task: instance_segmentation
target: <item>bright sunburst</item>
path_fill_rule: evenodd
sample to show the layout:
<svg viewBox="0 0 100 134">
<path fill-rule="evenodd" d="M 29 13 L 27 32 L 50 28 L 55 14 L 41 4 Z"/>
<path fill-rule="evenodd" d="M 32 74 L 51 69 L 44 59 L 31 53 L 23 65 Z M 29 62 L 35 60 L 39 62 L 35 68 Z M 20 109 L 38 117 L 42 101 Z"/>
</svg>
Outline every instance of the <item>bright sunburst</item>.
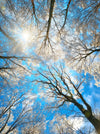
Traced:
<svg viewBox="0 0 100 134">
<path fill-rule="evenodd" d="M 24 32 L 23 30 L 21 34 L 20 32 L 20 39 L 26 43 L 30 42 L 32 38 L 31 32 L 25 30 Z"/>
<path fill-rule="evenodd" d="M 20 52 L 21 50 L 21 53 L 24 52 L 26 53 L 26 50 L 28 52 L 30 47 L 32 46 L 34 37 L 33 34 L 33 29 L 32 28 L 28 28 L 28 27 L 25 28 L 21 27 L 23 28 L 17 27 L 16 26 L 13 30 L 12 28 L 13 36 L 16 42 L 16 46 L 14 48 L 15 51 L 19 51 Z"/>
<path fill-rule="evenodd" d="M 16 45 L 13 47 L 14 51 L 19 51 L 20 54 L 20 52 L 23 53 L 21 52 L 25 53 L 23 52 L 27 53 L 32 50 L 34 46 L 34 42 L 37 36 L 36 37 L 37 33 L 37 28 L 32 25 L 27 25 L 27 24 L 23 26 L 21 25 L 16 25 L 12 28 L 8 30 L 11 32 L 13 37 L 16 42 Z M 33 47 L 32 48 L 32 49 L 29 48 Z"/>
<path fill-rule="evenodd" d="M 18 42 L 22 44 L 25 44 L 30 45 L 33 41 L 33 31 L 34 31 L 32 27 L 26 26 L 25 27 L 27 28 L 21 27 L 19 27 L 15 26 L 14 29 L 13 28 L 11 32 L 13 32 L 14 36 L 13 34 L 14 37 L 17 41 Z"/>
</svg>

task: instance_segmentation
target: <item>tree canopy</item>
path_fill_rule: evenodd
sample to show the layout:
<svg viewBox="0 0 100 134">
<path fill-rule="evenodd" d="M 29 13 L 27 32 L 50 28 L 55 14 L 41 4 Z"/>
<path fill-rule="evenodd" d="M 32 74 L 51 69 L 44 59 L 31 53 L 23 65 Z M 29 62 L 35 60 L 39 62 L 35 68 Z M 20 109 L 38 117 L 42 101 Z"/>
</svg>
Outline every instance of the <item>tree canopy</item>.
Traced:
<svg viewBox="0 0 100 134">
<path fill-rule="evenodd" d="M 4 0 L 0 0 L 0 122 L 2 122 L 0 126 L 0 133 L 21 133 L 25 134 L 32 133 L 62 133 L 60 134 L 69 133 L 88 133 L 92 134 L 92 132 L 100 134 L 100 116 L 97 116 L 96 109 L 94 111 L 93 101 L 94 99 L 94 103 L 98 103 L 100 96 L 100 24 L 100 0 Z M 87 124 L 82 126 L 75 129 L 74 121 L 78 118 L 84 122 Z M 100 110 L 99 105 L 96 107 Z M 51 118 L 49 118 L 49 114 L 51 114 Z M 83 130 L 83 127 L 88 128 Z M 67 107 L 66 113 L 64 111 Z M 64 113 L 60 112 L 63 111 Z M 50 127 L 52 130 L 51 132 Z"/>
</svg>

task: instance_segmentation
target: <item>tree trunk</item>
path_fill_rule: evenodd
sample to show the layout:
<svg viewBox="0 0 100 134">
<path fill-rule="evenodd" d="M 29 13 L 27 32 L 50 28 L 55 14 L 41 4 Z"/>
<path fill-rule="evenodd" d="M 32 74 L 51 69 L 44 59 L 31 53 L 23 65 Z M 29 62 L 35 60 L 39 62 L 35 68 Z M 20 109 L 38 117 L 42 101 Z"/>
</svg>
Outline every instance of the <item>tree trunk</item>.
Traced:
<svg viewBox="0 0 100 134">
<path fill-rule="evenodd" d="M 83 105 L 79 104 L 76 100 L 73 99 L 73 103 L 78 107 L 76 108 L 80 108 L 79 109 L 85 116 L 94 127 L 97 133 L 98 134 L 100 134 L 100 120 L 96 119 L 95 116 L 93 116 L 91 111 L 84 109 Z"/>
<path fill-rule="evenodd" d="M 96 130 L 98 134 L 100 134 L 100 120 L 96 119 L 92 114 L 89 118 L 87 118 L 92 124 Z"/>
</svg>

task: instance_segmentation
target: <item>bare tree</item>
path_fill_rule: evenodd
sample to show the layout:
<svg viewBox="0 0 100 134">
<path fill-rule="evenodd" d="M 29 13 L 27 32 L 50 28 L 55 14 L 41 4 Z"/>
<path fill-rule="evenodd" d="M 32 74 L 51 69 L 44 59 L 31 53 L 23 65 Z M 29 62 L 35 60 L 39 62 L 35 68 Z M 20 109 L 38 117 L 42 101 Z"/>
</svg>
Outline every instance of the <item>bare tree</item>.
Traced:
<svg viewBox="0 0 100 134">
<path fill-rule="evenodd" d="M 45 130 L 44 132 L 45 128 L 45 123 L 41 121 L 41 122 L 36 123 L 38 124 L 32 125 L 31 125 L 23 130 L 22 133 L 25 134 L 45 134 Z"/>
<path fill-rule="evenodd" d="M 93 115 L 92 108 L 87 102 L 84 98 L 81 92 L 80 93 L 80 88 L 82 84 L 84 81 L 84 79 L 83 81 L 81 77 L 81 81 L 75 84 L 69 75 L 65 72 L 63 68 L 59 69 L 56 67 L 51 67 L 50 69 L 49 67 L 47 71 L 40 70 L 42 71 L 37 72 L 39 73 L 41 77 L 37 80 L 35 81 L 42 84 L 40 85 L 45 85 L 49 86 L 47 88 L 50 93 L 51 98 L 52 97 L 55 97 L 56 99 L 56 104 L 58 104 L 54 107 L 58 108 L 60 108 L 58 107 L 65 105 L 63 104 L 67 102 L 71 103 L 78 108 L 88 121 L 93 125 L 96 130 L 98 134 L 100 133 L 100 120 L 98 119 Z"/>
<path fill-rule="evenodd" d="M 12 94 L 10 93 L 6 94 L 8 95 L 3 94 L 4 91 L 2 91 L 2 93 L 0 95 L 1 98 L 0 103 L 0 133 L 5 134 L 3 133 L 7 134 L 11 132 L 17 131 L 18 132 L 20 128 L 20 132 L 24 130 L 24 134 L 26 132 L 25 130 L 29 131 L 29 127 L 34 127 L 35 129 L 33 130 L 39 130 L 40 132 L 40 129 L 43 124 L 43 123 L 46 124 L 43 121 L 43 115 L 42 118 L 39 110 L 40 106 L 40 105 L 36 103 L 35 104 L 33 107 L 34 100 L 35 101 L 34 94 L 32 97 L 32 93 L 31 95 L 31 99 L 33 97 L 33 100 L 31 100 L 30 99 L 30 95 L 28 93 L 20 95 L 22 94 L 20 93 L 16 93 L 15 90 Z M 36 114 L 36 110 L 39 111 Z M 30 100 L 31 102 L 31 106 L 30 104 Z M 38 106 L 38 110 L 37 109 Z M 33 101 L 33 103 L 32 102 Z"/>
<path fill-rule="evenodd" d="M 56 55 L 61 52 L 53 50 L 60 44 L 64 51 L 60 54 L 64 54 L 64 60 L 68 62 L 72 61 L 71 65 L 76 67 L 72 69 L 85 70 L 85 67 L 90 67 L 87 71 L 89 73 L 94 72 L 92 75 L 96 75 L 96 81 L 100 80 L 99 70 L 100 66 L 99 61 L 100 57 L 99 52 L 100 54 L 100 23 L 99 25 L 100 19 L 99 15 L 100 13 L 100 1 L 98 0 L 40 0 L 42 1 L 36 0 L 32 0 L 28 1 L 24 0 L 18 0 L 14 1 L 8 0 L 4 0 L 4 7 L 0 5 L 0 76 L 1 86 L 2 87 L 4 81 L 8 82 L 7 79 L 8 77 L 10 81 L 11 79 L 15 78 L 16 81 L 20 74 L 22 79 L 28 71 L 30 73 L 27 63 L 31 64 L 31 69 L 32 67 L 33 60 L 29 61 L 32 57 L 32 60 L 37 49 L 42 50 L 44 55 L 45 55 L 44 51 L 46 51 L 46 58 L 50 53 Z M 79 88 L 83 81 L 75 85 L 70 77 L 63 70 L 59 71 L 60 70 L 52 67 L 52 71 L 50 68 L 47 72 L 39 72 L 40 75 L 46 79 L 42 80 L 37 80 L 38 83 L 42 83 L 44 85 L 48 85 L 50 91 L 54 97 L 56 97 L 59 103 L 56 107 L 62 106 L 65 102 L 69 102 L 75 105 L 91 123 L 99 133 L 99 129 L 100 121 L 93 114 L 91 106 L 86 102 L 79 90 Z M 17 100 L 13 98 L 7 105 L 7 109 L 3 108 L 3 112 L 1 115 L 7 111 L 7 115 L 5 123 L 0 127 L 2 132 L 10 118 L 12 103 L 14 106 Z M 20 37 L 23 35 L 19 34 L 26 30 L 31 32 L 31 37 L 26 41 L 24 43 Z M 20 115 L 23 119 L 24 113 L 22 112 L 18 117 L 18 122 L 16 125 L 16 122 L 8 129 L 7 133 L 11 132 L 17 125 L 22 123 L 19 119 Z M 69 38 L 74 39 L 69 42 L 68 37 L 68 31 L 72 32 L 71 33 Z M 74 36 L 74 32 L 78 33 L 78 37 Z M 59 37 L 59 43 L 56 41 Z M 73 88 L 73 91 L 70 87 L 70 84 Z M 0 88 L 0 92 L 4 89 Z M 79 65 L 79 68 L 75 66 Z M 91 72 L 89 72 L 90 68 L 91 68 Z M 77 100 L 80 99 L 80 102 Z"/>
<path fill-rule="evenodd" d="M 92 32 L 95 34 L 99 28 L 99 26 L 98 28 L 99 24 L 98 22 L 100 21 L 99 16 L 100 10 L 99 12 L 100 5 L 100 1 L 96 0 L 80 0 L 82 1 L 76 0 L 73 4 L 74 7 L 75 5 L 76 9 L 76 14 L 77 12 L 78 11 L 79 11 L 78 14 L 77 13 L 74 18 L 77 23 L 78 21 L 77 26 L 79 25 L 79 29 L 83 29 L 84 33 L 83 33 L 84 35 L 85 31 L 92 30 Z"/>
<path fill-rule="evenodd" d="M 63 49 L 65 53 L 65 59 L 64 59 L 66 63 L 66 65 L 73 69 L 74 70 L 78 71 L 76 72 L 81 72 L 83 69 L 85 73 L 89 73 L 94 76 L 94 77 L 96 81 L 96 85 L 99 86 L 100 82 L 99 75 L 99 68 L 100 64 L 99 60 L 100 52 L 100 48 L 99 43 L 100 43 L 99 39 L 99 35 L 98 34 L 96 38 L 95 36 L 95 38 L 91 43 L 84 40 L 82 40 L 78 37 L 77 36 L 73 36 L 69 41 L 63 40 L 64 47 Z M 66 37 L 67 39 L 67 36 Z"/>
<path fill-rule="evenodd" d="M 0 133 L 4 133 L 6 134 L 11 132 L 15 129 L 20 125 L 24 123 L 29 123 L 24 120 L 27 119 L 27 115 L 30 110 L 31 112 L 31 109 L 26 110 L 26 107 L 25 107 L 20 111 L 22 112 L 18 112 L 16 119 L 14 116 L 15 119 L 14 119 L 10 116 L 13 116 L 13 107 L 14 109 L 14 106 L 17 111 L 16 107 L 19 105 L 21 105 L 22 101 L 23 95 L 22 95 L 18 97 L 16 96 L 12 96 L 8 102 L 6 102 L 6 98 L 3 102 L 3 98 L 1 102 L 2 107 L 0 109 L 0 123 L 1 121 L 0 129 Z M 11 123 L 11 124 L 9 127 L 8 124 L 10 121 Z"/>
<path fill-rule="evenodd" d="M 93 129 L 90 128 L 92 127 L 88 127 L 88 128 L 83 126 L 82 128 L 83 121 L 84 123 L 84 118 L 82 117 L 73 117 L 75 116 L 70 117 L 72 116 L 66 117 L 66 115 L 56 114 L 55 115 L 51 121 L 50 122 L 51 133 L 60 134 L 76 134 L 74 133 L 81 134 L 91 134 L 92 131 L 93 133 Z"/>
<path fill-rule="evenodd" d="M 72 124 L 67 120 L 65 115 L 60 115 L 56 114 L 53 119 L 52 119 L 50 123 L 51 129 L 51 133 L 60 134 L 68 134 L 70 133 L 74 134 L 75 131 Z"/>
</svg>

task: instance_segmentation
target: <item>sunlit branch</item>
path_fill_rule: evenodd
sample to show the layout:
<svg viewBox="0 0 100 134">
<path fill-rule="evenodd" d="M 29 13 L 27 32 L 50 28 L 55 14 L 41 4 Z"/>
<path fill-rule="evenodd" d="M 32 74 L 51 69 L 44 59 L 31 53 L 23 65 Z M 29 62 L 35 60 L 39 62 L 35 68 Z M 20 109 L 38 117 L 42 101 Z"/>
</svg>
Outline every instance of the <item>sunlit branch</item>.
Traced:
<svg viewBox="0 0 100 134">
<path fill-rule="evenodd" d="M 32 5 L 33 9 L 33 14 L 36 20 L 37 20 L 36 13 L 35 9 L 36 11 L 35 6 L 34 0 L 31 0 Z"/>
<path fill-rule="evenodd" d="M 49 16 L 47 29 L 46 34 L 45 41 L 45 43 L 48 38 L 49 40 L 49 34 L 51 23 L 52 18 L 53 14 L 54 6 L 55 0 L 51 0 L 49 12 Z"/>
<path fill-rule="evenodd" d="M 20 97 L 16 98 L 15 97 L 14 95 L 8 103 L 6 107 L 5 107 L 0 115 L 0 119 L 5 113 L 7 113 L 10 108 L 11 110 L 11 107 L 15 106 L 21 102 L 22 101 L 21 98 L 22 98 L 24 94 L 23 93 Z M 20 102 L 19 103 L 19 101 L 20 101 Z"/>
<path fill-rule="evenodd" d="M 68 7 L 64 10 L 66 11 L 65 16 L 64 22 L 62 28 L 61 26 L 61 31 L 63 29 L 66 24 L 68 13 L 69 8 L 71 3 L 71 0 L 69 0 L 67 6 Z"/>
<path fill-rule="evenodd" d="M 7 118 L 3 126 L 1 127 L 0 132 L 1 133 L 5 128 L 9 120 L 11 113 L 11 109 L 9 109 L 8 117 Z"/>
<path fill-rule="evenodd" d="M 43 70 L 38 72 L 42 77 L 39 79 L 41 80 L 34 80 L 34 82 L 40 83 L 44 85 L 48 85 L 49 89 L 53 95 L 54 98 L 55 96 L 58 100 L 55 100 L 58 102 L 57 106 L 54 107 L 56 108 L 64 105 L 65 102 L 69 102 L 73 104 L 79 109 L 82 113 L 91 123 L 95 128 L 98 131 L 99 130 L 98 125 L 100 125 L 100 121 L 94 117 L 93 113 L 92 112 L 91 106 L 87 103 L 83 96 L 80 92 L 79 89 L 83 82 L 82 80 L 78 85 L 75 85 L 70 76 L 65 72 L 63 71 L 62 73 L 58 68 L 52 67 L 47 69 L 49 70 L 47 71 L 43 71 Z M 75 98 L 75 95 L 73 91 L 72 93 L 72 88 L 70 87 L 70 83 L 71 85 L 72 86 L 74 91 L 76 91 L 77 95 L 78 98 Z M 59 98 L 62 102 L 60 105 L 59 103 Z M 81 100 L 80 102 L 76 99 L 80 99 Z M 65 89 L 65 85 L 66 87 L 66 89 Z M 65 90 L 63 91 L 63 90 L 64 88 Z M 65 93 L 64 91 L 65 91 L 66 90 L 66 91 Z"/>
</svg>

